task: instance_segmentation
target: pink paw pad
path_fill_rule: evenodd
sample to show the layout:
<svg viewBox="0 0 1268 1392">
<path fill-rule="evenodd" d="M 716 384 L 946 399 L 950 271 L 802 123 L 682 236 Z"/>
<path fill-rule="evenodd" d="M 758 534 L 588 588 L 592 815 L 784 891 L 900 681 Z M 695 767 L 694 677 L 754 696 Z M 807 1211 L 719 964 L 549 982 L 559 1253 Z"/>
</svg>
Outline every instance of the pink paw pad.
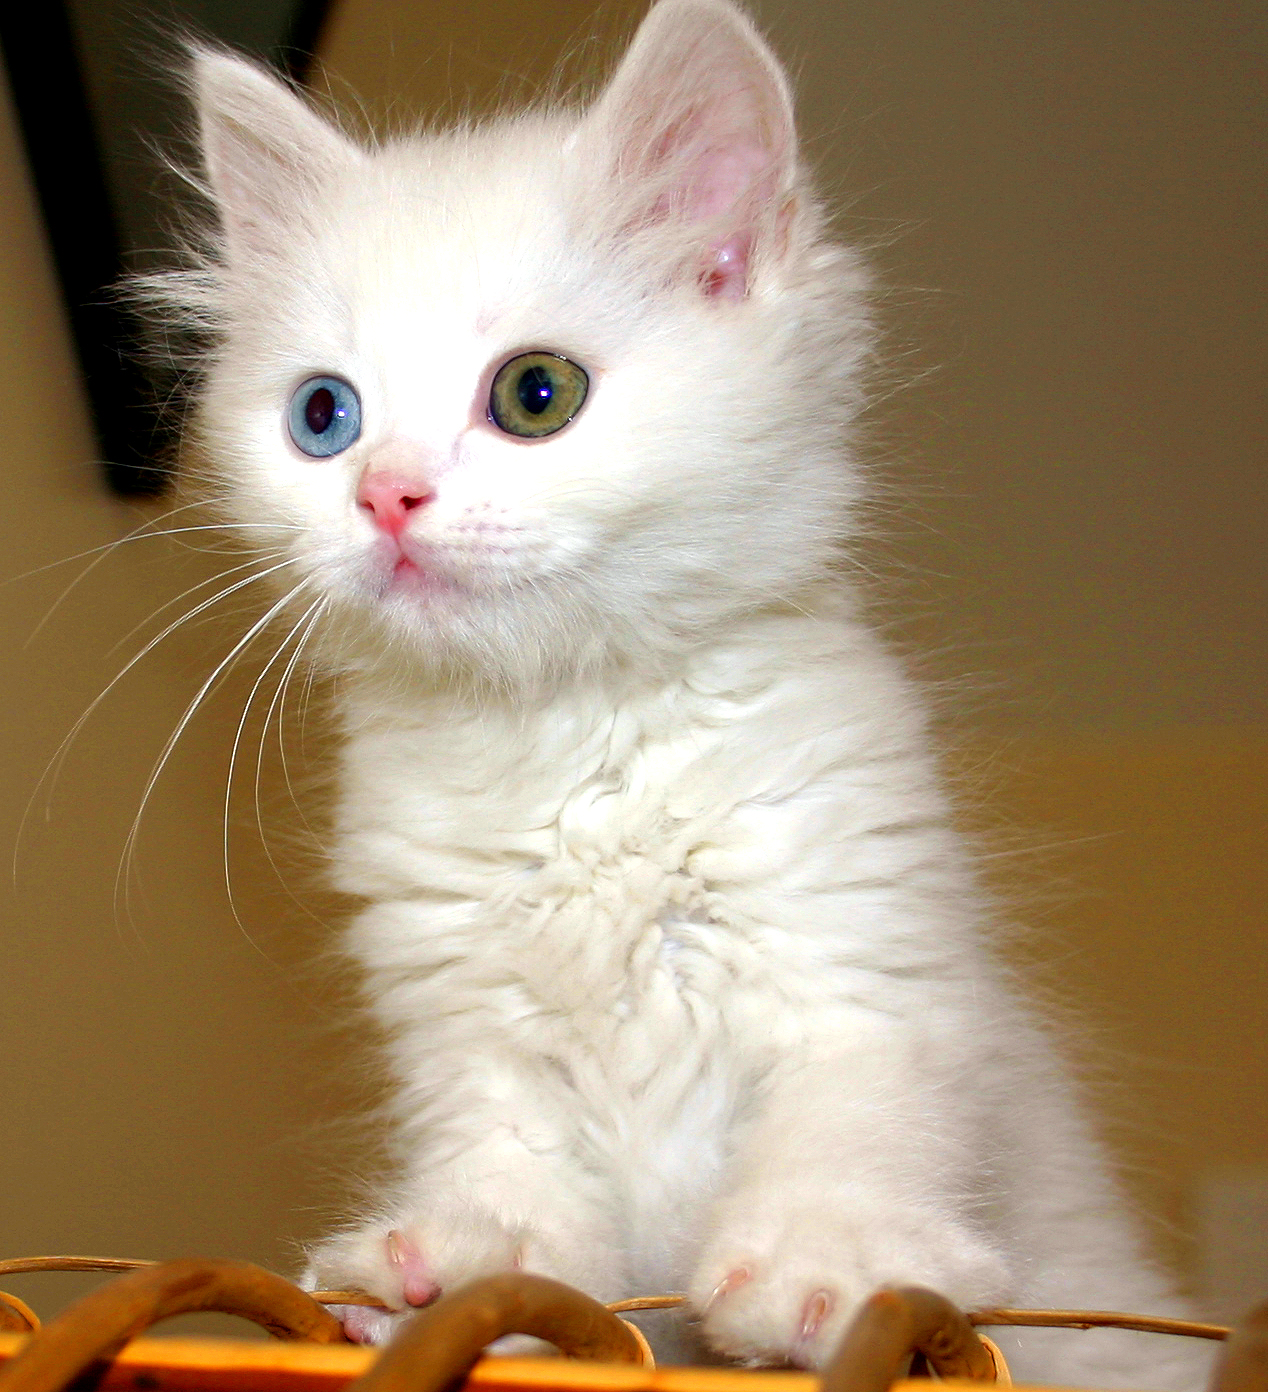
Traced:
<svg viewBox="0 0 1268 1392">
<path fill-rule="evenodd" d="M 435 1279 L 428 1264 L 416 1245 L 402 1231 L 394 1229 L 389 1232 L 385 1240 L 389 1262 L 397 1271 L 401 1279 L 403 1300 L 411 1307 L 420 1307 L 430 1304 L 440 1296 L 442 1288 Z"/>
<path fill-rule="evenodd" d="M 381 1334 L 382 1317 L 378 1310 L 362 1306 L 344 1306 L 341 1320 L 345 1335 L 351 1342 L 359 1344 L 373 1344 L 379 1341 Z"/>
</svg>

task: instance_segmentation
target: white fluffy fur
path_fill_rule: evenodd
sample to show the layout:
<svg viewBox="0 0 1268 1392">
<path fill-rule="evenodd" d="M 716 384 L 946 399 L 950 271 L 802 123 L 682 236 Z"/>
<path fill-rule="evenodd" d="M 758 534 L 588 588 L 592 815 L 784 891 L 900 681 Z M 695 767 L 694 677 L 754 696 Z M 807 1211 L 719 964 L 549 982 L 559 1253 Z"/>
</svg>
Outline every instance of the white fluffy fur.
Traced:
<svg viewBox="0 0 1268 1392">
<path fill-rule="evenodd" d="M 395 1229 L 441 1286 L 520 1261 L 606 1298 L 685 1289 L 710 1347 L 736 1359 L 821 1364 L 862 1296 L 885 1282 L 927 1282 L 959 1302 L 1170 1309 L 1176 1303 L 1145 1259 L 1057 1062 L 984 946 L 979 899 L 927 751 L 922 709 L 902 673 L 860 619 L 842 562 L 862 488 L 848 436 L 869 344 L 864 272 L 825 232 L 797 161 L 784 77 L 748 21 L 724 0 L 661 0 L 605 93 L 583 114 L 559 110 L 362 149 L 257 68 L 219 53 L 199 54 L 194 79 L 207 174 L 224 235 L 202 271 L 173 280 L 170 298 L 217 331 L 195 433 L 233 519 L 269 527 L 299 614 L 318 604 L 320 659 L 337 671 L 344 739 L 335 865 L 337 884 L 366 901 L 347 942 L 392 1045 L 399 1180 L 376 1208 L 313 1253 L 309 1279 L 404 1302 L 386 1234 Z M 1001 1334 L 1023 1377 L 1116 1386 L 1182 1386 L 1199 1378 L 1187 1350 L 1136 1335 Z M 587 406 L 560 434 L 529 443 L 502 435 L 484 418 L 490 373 L 517 351 L 565 353 L 591 374 Z M 346 377 L 361 393 L 364 431 L 345 455 L 308 459 L 287 440 L 286 406 L 297 385 L 318 372 Z M 385 468 L 424 482 L 432 500 L 412 513 L 405 544 L 427 580 L 394 584 L 395 548 L 356 503 L 361 477 Z M 816 1331 L 802 1326 L 818 1292 L 831 1308 Z"/>
</svg>

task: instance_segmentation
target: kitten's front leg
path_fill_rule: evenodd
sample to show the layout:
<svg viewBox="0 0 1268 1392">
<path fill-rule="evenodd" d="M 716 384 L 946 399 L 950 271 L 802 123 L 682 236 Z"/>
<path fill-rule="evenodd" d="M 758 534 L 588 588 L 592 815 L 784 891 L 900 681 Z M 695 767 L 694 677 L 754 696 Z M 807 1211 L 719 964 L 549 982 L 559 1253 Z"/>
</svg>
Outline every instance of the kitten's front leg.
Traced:
<svg viewBox="0 0 1268 1392">
<path fill-rule="evenodd" d="M 334 1306 L 349 1338 L 362 1343 L 384 1343 L 403 1320 L 456 1284 L 523 1264 L 524 1249 L 520 1232 L 493 1209 L 472 1199 L 440 1198 L 433 1185 L 431 1197 L 410 1198 L 407 1191 L 375 1215 L 326 1240 L 313 1250 L 302 1284 L 311 1289 L 360 1289 L 388 1305 L 390 1313 L 357 1305 Z"/>
<path fill-rule="evenodd" d="M 913 1078 L 900 1058 L 870 1053 L 861 1059 L 850 1052 L 783 1069 L 770 1080 L 765 1106 L 741 1144 L 725 1193 L 713 1206 L 689 1292 L 709 1343 L 725 1355 L 750 1363 L 820 1367 L 833 1352 L 861 1301 L 883 1284 L 924 1284 L 965 1305 L 1001 1302 L 1010 1288 L 1008 1262 L 974 1220 L 966 1129 L 949 1111 L 945 1091 L 929 1079 Z"/>
<path fill-rule="evenodd" d="M 303 1284 L 312 1289 L 362 1289 L 387 1304 L 392 1314 L 353 1305 L 338 1308 L 348 1336 L 360 1342 L 383 1343 L 405 1317 L 446 1291 L 481 1276 L 518 1268 L 539 1272 L 599 1295 L 619 1289 L 618 1249 L 593 1178 L 573 1158 L 565 1137 L 542 1149 L 528 1146 L 511 1118 L 489 1125 L 478 1107 L 472 1113 L 484 1132 L 482 1138 L 442 1164 L 418 1168 L 373 1215 L 320 1244 L 312 1253 Z M 532 1119 L 532 1140 L 542 1141 L 540 1114 Z"/>
</svg>

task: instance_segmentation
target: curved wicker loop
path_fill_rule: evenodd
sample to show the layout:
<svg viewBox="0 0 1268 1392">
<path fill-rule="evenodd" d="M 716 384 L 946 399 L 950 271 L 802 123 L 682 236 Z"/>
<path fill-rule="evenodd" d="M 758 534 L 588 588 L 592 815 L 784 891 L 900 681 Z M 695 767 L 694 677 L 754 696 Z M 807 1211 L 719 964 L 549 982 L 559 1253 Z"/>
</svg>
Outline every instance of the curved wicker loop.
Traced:
<svg viewBox="0 0 1268 1392">
<path fill-rule="evenodd" d="M 903 1373 L 910 1355 L 920 1353 L 940 1377 L 995 1382 L 995 1363 L 965 1315 L 944 1297 L 924 1287 L 904 1287 L 877 1291 L 864 1302 L 823 1374 L 821 1392 L 886 1392 Z"/>
<path fill-rule="evenodd" d="M 1268 1392 L 1268 1301 L 1256 1308 L 1233 1329 L 1215 1367 L 1210 1385 L 1210 1392 Z"/>
<path fill-rule="evenodd" d="M 978 1337 L 987 1351 L 993 1363 L 993 1380 L 998 1386 L 1010 1388 L 1014 1385 L 1011 1372 L 1001 1349 L 991 1338 L 978 1332 Z"/>
<path fill-rule="evenodd" d="M 34 1332 L 40 1328 L 40 1321 L 28 1305 L 18 1297 L 0 1290 L 0 1331 L 26 1333 Z"/>
<path fill-rule="evenodd" d="M 532 1273 L 516 1272 L 487 1277 L 463 1286 L 415 1315 L 362 1378 L 353 1383 L 347 1392 L 440 1392 L 468 1372 L 491 1342 L 509 1333 L 535 1336 L 556 1345 L 565 1355 L 576 1358 L 641 1363 L 645 1355 L 631 1328 L 595 1300 L 562 1283 Z"/>
<path fill-rule="evenodd" d="M 0 1374 L 0 1392 L 59 1392 L 91 1365 L 116 1353 L 129 1339 L 163 1318 L 185 1312 L 216 1311 L 245 1317 L 284 1339 L 328 1343 L 344 1341 L 339 1319 L 289 1282 L 251 1263 L 219 1260 L 177 1260 L 142 1269 L 119 1277 L 73 1304 L 32 1337 L 28 1345 Z"/>
</svg>

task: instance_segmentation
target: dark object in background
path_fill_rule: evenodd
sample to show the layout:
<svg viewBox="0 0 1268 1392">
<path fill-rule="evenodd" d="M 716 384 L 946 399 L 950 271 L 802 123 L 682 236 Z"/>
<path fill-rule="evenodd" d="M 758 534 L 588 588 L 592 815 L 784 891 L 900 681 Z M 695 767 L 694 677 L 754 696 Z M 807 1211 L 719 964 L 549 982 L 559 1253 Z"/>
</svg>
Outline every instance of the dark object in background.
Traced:
<svg viewBox="0 0 1268 1392">
<path fill-rule="evenodd" d="M 128 308 L 116 301 L 111 289 L 125 272 L 152 264 L 166 237 L 156 167 L 142 131 L 169 137 L 179 131 L 179 98 L 143 54 L 161 49 L 158 36 L 190 31 L 257 52 L 300 82 L 305 78 L 329 0 L 193 0 L 181 6 L 154 0 L 20 0 L 0 7 L 0 46 L 95 422 L 103 468 L 112 490 L 126 496 L 154 496 L 164 491 L 170 476 L 170 434 L 156 407 L 175 384 L 153 379 L 143 366 L 137 350 L 140 334 Z"/>
</svg>

